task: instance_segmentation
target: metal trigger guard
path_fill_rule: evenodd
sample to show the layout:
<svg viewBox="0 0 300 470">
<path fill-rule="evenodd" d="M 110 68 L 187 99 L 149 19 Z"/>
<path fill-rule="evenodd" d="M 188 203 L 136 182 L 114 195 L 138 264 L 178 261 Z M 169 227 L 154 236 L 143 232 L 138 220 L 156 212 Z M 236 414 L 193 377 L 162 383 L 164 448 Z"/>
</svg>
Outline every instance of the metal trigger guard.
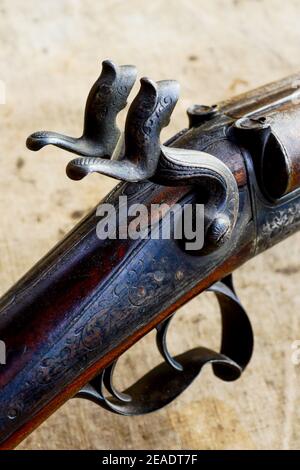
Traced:
<svg viewBox="0 0 300 470">
<path fill-rule="evenodd" d="M 75 397 L 87 398 L 108 410 L 121 415 L 139 415 L 149 413 L 160 409 L 170 403 L 176 398 L 191 384 L 201 371 L 204 365 L 211 363 L 216 376 L 225 381 L 232 381 L 239 378 L 250 360 L 253 349 L 253 335 L 250 321 L 235 292 L 232 281 L 231 275 L 209 287 L 207 291 L 214 292 L 217 297 L 221 312 L 222 320 L 222 335 L 220 353 L 204 347 L 194 348 L 173 358 L 168 350 L 166 337 L 169 325 L 174 314 L 163 323 L 157 327 L 157 346 L 165 361 L 153 369 L 123 392 L 117 391 L 113 384 L 113 375 L 116 361 L 82 389 Z M 105 389 L 110 393 L 110 397 L 105 396 Z"/>
</svg>

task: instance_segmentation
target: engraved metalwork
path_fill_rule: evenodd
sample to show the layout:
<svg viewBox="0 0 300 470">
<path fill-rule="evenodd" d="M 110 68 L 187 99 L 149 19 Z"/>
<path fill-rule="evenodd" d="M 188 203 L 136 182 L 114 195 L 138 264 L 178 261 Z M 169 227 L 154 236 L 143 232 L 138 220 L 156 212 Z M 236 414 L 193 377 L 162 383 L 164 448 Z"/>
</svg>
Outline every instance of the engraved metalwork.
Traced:
<svg viewBox="0 0 300 470">
<path fill-rule="evenodd" d="M 196 151 L 162 146 L 161 157 L 157 173 L 156 182 L 168 185 L 181 185 L 194 184 L 198 189 L 205 188 L 209 195 L 206 201 L 205 208 L 205 248 L 202 253 L 211 251 L 223 245 L 229 238 L 235 226 L 238 213 L 239 203 L 239 195 L 236 181 L 228 167 L 221 161 L 215 157 L 205 152 Z"/>
<path fill-rule="evenodd" d="M 91 89 L 87 99 L 84 118 L 84 124 L 83 135 L 79 138 L 75 138 L 59 134 L 54 132 L 44 131 L 37 132 L 28 137 L 27 142 L 27 147 L 31 150 L 37 151 L 47 145 L 53 145 L 73 153 L 83 156 L 97 158 L 110 158 L 121 136 L 121 133 L 116 124 L 116 118 L 118 114 L 126 105 L 128 96 L 133 86 L 136 79 L 136 67 L 129 65 L 119 67 L 109 60 L 105 60 L 102 64 L 102 71 L 100 76 Z"/>
<path fill-rule="evenodd" d="M 44 416 L 84 387 L 80 393 L 117 413 L 136 414 L 153 411 L 170 402 L 192 382 L 206 363 L 212 363 L 214 373 L 224 380 L 236 380 L 251 358 L 253 339 L 250 323 L 235 294 L 230 273 L 257 254 L 299 229 L 300 171 L 298 130 L 300 117 L 292 101 L 299 89 L 293 89 L 294 77 L 249 93 L 218 105 L 212 109 L 197 106 L 189 110 L 191 127 L 178 133 L 163 146 L 160 142 L 160 130 L 167 124 L 178 97 L 178 85 L 174 81 L 154 82 L 143 78 L 141 89 L 129 110 L 123 140 L 115 124 L 115 117 L 125 103 L 136 73 L 131 66 L 119 67 L 106 62 L 98 84 L 88 100 L 85 119 L 87 123 L 82 139 L 73 139 L 46 133 L 30 136 L 27 143 L 34 151 L 51 142 L 81 156 L 69 163 L 68 174 L 77 180 L 91 171 L 99 171 L 130 182 L 122 182 L 105 198 L 120 214 L 119 197 L 126 194 L 130 205 L 143 203 L 147 208 L 164 201 L 181 215 L 185 204 L 206 203 L 206 246 L 194 257 L 173 234 L 166 240 L 155 237 L 143 240 L 100 240 L 96 233 L 97 221 L 96 208 L 0 300 L 0 333 L 7 346 L 7 366 L 1 371 L 0 440 L 2 447 L 14 444 L 32 429 L 32 423 L 42 422 Z M 220 352 L 199 348 L 174 357 L 169 353 L 167 338 L 168 326 L 175 310 L 209 287 L 218 297 L 222 315 L 222 338 Z M 114 362 L 130 346 L 154 327 L 157 327 L 157 345 L 165 361 L 124 392 L 119 392 L 113 384 Z M 272 154 L 284 168 L 268 175 L 268 165 L 272 166 Z M 151 230 L 154 234 L 168 222 L 163 215 Z M 121 226 L 128 222 L 118 220 Z"/>
<path fill-rule="evenodd" d="M 173 358 L 168 350 L 167 341 L 167 332 L 172 316 L 157 327 L 157 347 L 166 361 L 156 367 L 123 392 L 118 392 L 113 383 L 114 373 L 116 362 L 106 369 L 90 383 L 85 386 L 77 395 L 77 397 L 86 398 L 115 413 L 125 415 L 137 415 L 144 414 L 158 410 L 170 403 L 182 393 L 191 384 L 201 371 L 204 365 L 211 364 L 215 375 L 223 380 L 230 381 L 238 379 L 250 360 L 253 348 L 253 335 L 251 325 L 246 313 L 234 291 L 231 275 L 223 282 L 219 281 L 207 290 L 215 293 L 219 302 L 222 319 L 222 340 L 220 352 L 216 352 L 207 348 L 199 347 L 186 352 Z M 111 396 L 107 397 L 106 390 Z"/>
<path fill-rule="evenodd" d="M 218 106 L 216 105 L 209 106 L 203 105 L 192 105 L 187 109 L 187 113 L 189 121 L 189 127 L 191 128 L 200 126 L 206 122 L 214 118 L 218 112 Z"/>
<path fill-rule="evenodd" d="M 96 172 L 122 180 L 126 181 L 135 182 L 153 178 L 156 172 L 160 155 L 160 143 L 159 139 L 162 128 L 168 125 L 171 114 L 178 99 L 178 95 L 179 87 L 177 82 L 169 80 L 160 81 L 156 83 L 147 78 L 142 78 L 140 90 L 130 107 L 127 116 L 125 127 L 125 147 L 124 154 L 119 149 L 119 152 L 115 152 L 111 160 L 106 160 L 85 158 L 81 158 L 71 161 L 67 167 L 67 175 L 73 179 L 80 179 L 92 172 Z"/>
<path fill-rule="evenodd" d="M 105 99 L 99 110 L 95 104 L 95 93 L 92 88 L 86 110 L 86 122 L 90 121 L 95 112 L 101 115 L 100 123 L 107 130 L 112 126 L 113 132 L 99 133 L 96 139 L 99 145 L 101 139 L 110 138 L 107 146 L 104 139 L 103 147 L 111 150 L 104 153 L 106 158 L 110 152 L 111 159 L 101 158 L 100 150 L 89 151 L 94 155 L 74 159 L 67 165 L 67 173 L 70 178 L 77 180 L 92 172 L 96 172 L 122 180 L 132 182 L 148 180 L 165 186 L 194 185 L 210 194 L 206 203 L 205 244 L 202 255 L 220 247 L 229 239 L 237 219 L 239 198 L 236 180 L 228 167 L 213 155 L 195 150 L 178 149 L 161 145 L 160 136 L 162 128 L 168 125 L 170 117 L 178 99 L 179 87 L 177 81 L 167 80 L 156 82 L 142 77 L 140 90 L 129 109 L 125 126 L 125 146 L 116 144 L 115 115 L 126 101 L 117 99 L 121 86 L 119 82 L 126 78 L 126 93 L 121 96 L 125 98 L 132 85 L 131 80 L 128 86 L 128 76 L 133 79 L 132 66 L 120 66 L 118 75 L 116 66 L 104 62 L 105 66 L 100 78 L 102 90 L 104 81 L 113 74 L 113 86 L 105 86 L 109 92 L 109 100 Z M 28 138 L 27 144 L 29 148 L 36 150 L 51 142 L 57 144 L 57 140 L 36 133 Z M 206 114 L 206 118 L 215 113 L 216 108 L 212 107 Z M 113 109 L 106 124 L 106 117 L 109 106 Z M 97 126 L 92 125 L 94 141 Z M 77 144 L 75 153 L 80 153 L 79 148 Z M 88 143 L 93 146 L 93 138 Z M 73 145 L 67 149 L 73 151 Z"/>
</svg>

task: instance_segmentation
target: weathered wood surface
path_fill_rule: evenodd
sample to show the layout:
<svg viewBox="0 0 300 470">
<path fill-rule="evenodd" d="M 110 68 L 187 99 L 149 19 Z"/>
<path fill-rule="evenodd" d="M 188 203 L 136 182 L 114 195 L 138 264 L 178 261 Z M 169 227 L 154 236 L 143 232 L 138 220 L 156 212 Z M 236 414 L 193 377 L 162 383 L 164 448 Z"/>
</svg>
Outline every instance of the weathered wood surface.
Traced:
<svg viewBox="0 0 300 470">
<path fill-rule="evenodd" d="M 181 97 L 166 135 L 170 135 L 186 125 L 185 108 L 195 102 L 211 103 L 242 91 L 300 70 L 299 52 L 300 36 L 299 22 L 300 1 L 263 0 L 259 1 L 227 0 L 213 1 L 178 0 L 143 2 L 135 0 L 124 2 L 113 0 L 103 2 L 55 0 L 51 2 L 0 0 L 0 78 L 6 87 L 6 105 L 0 105 L 0 156 L 1 162 L 0 289 L 2 293 L 54 244 L 91 207 L 114 185 L 113 181 L 96 174 L 77 184 L 65 178 L 64 167 L 71 155 L 49 148 L 38 155 L 27 151 L 24 144 L 27 135 L 36 129 L 52 129 L 75 135 L 81 132 L 82 112 L 87 91 L 99 72 L 101 59 L 110 57 L 118 63 L 135 63 L 141 76 L 147 75 L 155 79 L 176 78 L 181 82 Z M 70 401 L 18 447 L 24 449 L 73 449 L 138 448 L 159 449 L 298 448 L 300 444 L 300 366 L 293 365 L 291 344 L 300 338 L 300 255 L 298 234 L 244 266 L 235 276 L 239 294 L 251 317 L 255 333 L 255 350 L 253 359 L 242 379 L 235 383 L 224 383 L 216 379 L 208 368 L 179 400 L 161 412 L 144 417 L 126 418 L 109 414 L 90 403 L 78 400 Z M 197 344 L 218 345 L 219 319 L 211 294 L 206 294 L 183 308 L 171 332 L 173 348 L 180 351 Z M 120 385 L 125 385 L 159 360 L 152 334 L 120 360 Z"/>
</svg>

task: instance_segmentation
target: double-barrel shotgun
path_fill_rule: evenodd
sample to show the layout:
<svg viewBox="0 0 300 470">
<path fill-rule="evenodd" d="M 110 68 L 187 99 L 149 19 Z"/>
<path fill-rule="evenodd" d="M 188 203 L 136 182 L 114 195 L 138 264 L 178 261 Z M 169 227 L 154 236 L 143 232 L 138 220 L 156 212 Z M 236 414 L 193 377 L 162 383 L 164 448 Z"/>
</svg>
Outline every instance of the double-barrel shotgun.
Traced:
<svg viewBox="0 0 300 470">
<path fill-rule="evenodd" d="M 136 79 L 136 69 L 132 65 L 118 66 L 106 59 L 99 77 L 89 93 L 85 109 L 83 135 L 78 139 L 53 132 L 36 132 L 27 138 L 27 148 L 36 151 L 51 144 L 77 155 L 67 166 L 67 176 L 78 181 L 93 171 L 115 178 L 121 182 L 61 241 L 0 299 L 0 338 L 6 349 L 6 360 L 0 366 L 0 448 L 7 449 L 14 447 L 68 399 L 75 396 L 86 398 L 115 413 L 130 415 L 152 412 L 168 404 L 188 387 L 206 363 L 211 363 L 215 375 L 224 381 L 233 381 L 240 377 L 252 355 L 253 335 L 249 319 L 236 294 L 231 273 L 248 260 L 289 236 L 300 228 L 300 75 L 295 75 L 212 106 L 194 105 L 187 110 L 189 126 L 161 145 L 160 131 L 167 125 L 178 98 L 179 86 L 175 80 L 155 81 L 142 77 L 139 91 L 129 108 L 123 133 L 115 121 L 125 104 Z M 199 347 L 175 356 L 169 352 L 167 338 L 168 326 L 177 309 L 205 290 L 213 291 L 219 301 L 222 323 L 220 351 Z M 134 343 L 156 327 L 158 348 L 164 361 L 121 393 L 114 385 L 113 374 L 117 359 Z"/>
</svg>

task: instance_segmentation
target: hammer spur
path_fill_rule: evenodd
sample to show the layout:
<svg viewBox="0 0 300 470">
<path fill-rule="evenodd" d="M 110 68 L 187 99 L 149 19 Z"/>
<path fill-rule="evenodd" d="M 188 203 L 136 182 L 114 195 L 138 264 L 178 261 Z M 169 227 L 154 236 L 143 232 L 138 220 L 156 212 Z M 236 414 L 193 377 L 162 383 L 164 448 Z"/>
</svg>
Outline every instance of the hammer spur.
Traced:
<svg viewBox="0 0 300 470">
<path fill-rule="evenodd" d="M 136 79 L 136 68 L 130 65 L 118 66 L 108 59 L 102 62 L 102 71 L 100 76 L 92 87 L 88 96 L 85 109 L 83 135 L 79 138 L 71 137 L 54 132 L 45 131 L 37 132 L 29 136 L 26 143 L 29 149 L 35 151 L 39 150 L 45 146 L 50 144 L 81 156 L 110 158 L 120 138 L 121 133 L 116 124 L 116 118 L 118 114 L 127 104 L 127 99 Z"/>
</svg>

